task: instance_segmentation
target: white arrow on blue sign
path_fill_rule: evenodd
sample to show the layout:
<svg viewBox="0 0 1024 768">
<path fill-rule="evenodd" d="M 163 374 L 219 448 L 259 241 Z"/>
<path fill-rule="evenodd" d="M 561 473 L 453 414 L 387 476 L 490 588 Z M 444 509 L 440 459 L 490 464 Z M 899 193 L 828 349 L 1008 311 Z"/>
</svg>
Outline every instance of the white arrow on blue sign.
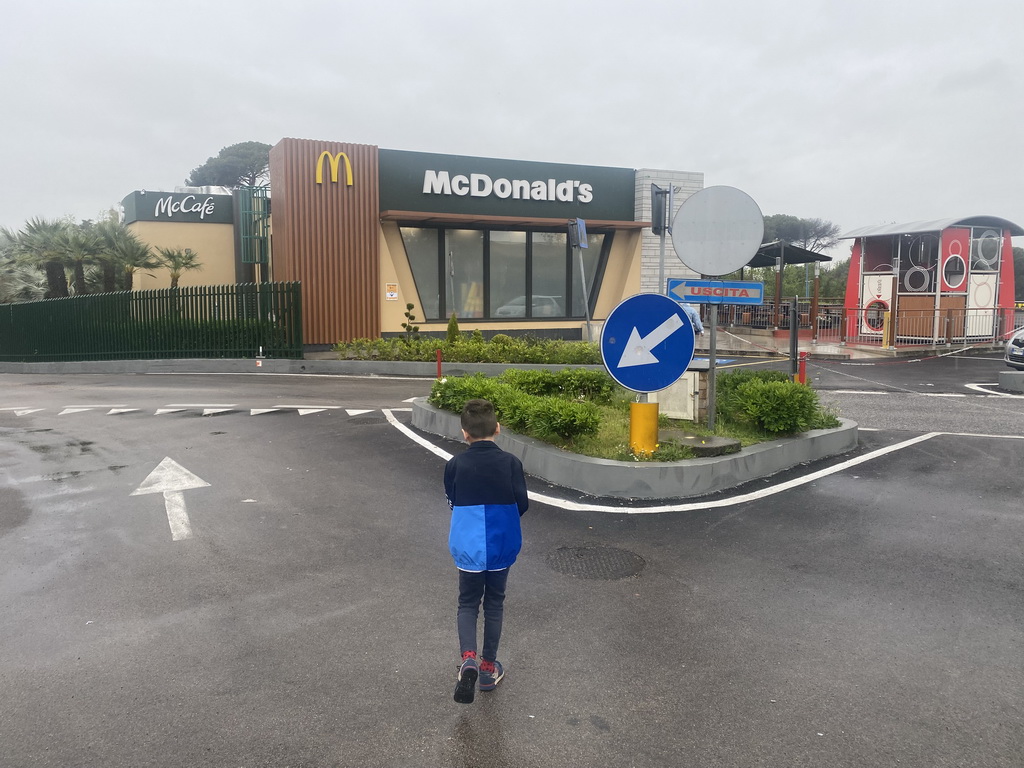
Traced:
<svg viewBox="0 0 1024 768">
<path fill-rule="evenodd" d="M 695 336 L 691 322 L 678 302 L 661 294 L 638 294 L 623 301 L 613 309 L 604 324 L 601 337 L 601 351 L 605 367 L 614 380 L 627 389 L 638 392 L 653 392 L 662 390 L 674 383 L 687 369 L 693 357 Z"/>
</svg>

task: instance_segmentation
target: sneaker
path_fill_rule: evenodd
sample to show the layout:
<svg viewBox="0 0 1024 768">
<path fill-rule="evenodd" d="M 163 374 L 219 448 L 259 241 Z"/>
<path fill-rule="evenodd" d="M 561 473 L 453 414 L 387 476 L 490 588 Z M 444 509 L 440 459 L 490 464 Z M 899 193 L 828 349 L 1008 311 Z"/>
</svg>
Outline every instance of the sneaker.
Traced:
<svg viewBox="0 0 1024 768">
<path fill-rule="evenodd" d="M 457 684 L 454 693 L 454 700 L 458 703 L 468 704 L 474 701 L 476 685 L 479 673 L 477 661 L 475 657 L 470 656 L 464 659 L 459 669 Z"/>
<path fill-rule="evenodd" d="M 490 691 L 497 687 L 503 678 L 504 674 L 502 666 L 498 661 L 493 662 L 483 661 L 479 666 L 479 689 L 482 691 Z"/>
</svg>

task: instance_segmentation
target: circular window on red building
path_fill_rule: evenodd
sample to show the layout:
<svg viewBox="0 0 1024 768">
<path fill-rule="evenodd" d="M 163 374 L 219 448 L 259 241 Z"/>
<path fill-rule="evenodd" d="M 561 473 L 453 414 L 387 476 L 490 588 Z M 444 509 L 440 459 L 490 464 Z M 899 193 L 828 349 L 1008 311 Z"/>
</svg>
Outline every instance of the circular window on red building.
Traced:
<svg viewBox="0 0 1024 768">
<path fill-rule="evenodd" d="M 884 320 L 884 315 L 889 309 L 888 303 L 880 300 L 876 300 L 869 303 L 865 308 L 865 324 L 871 331 L 882 331 Z"/>
</svg>

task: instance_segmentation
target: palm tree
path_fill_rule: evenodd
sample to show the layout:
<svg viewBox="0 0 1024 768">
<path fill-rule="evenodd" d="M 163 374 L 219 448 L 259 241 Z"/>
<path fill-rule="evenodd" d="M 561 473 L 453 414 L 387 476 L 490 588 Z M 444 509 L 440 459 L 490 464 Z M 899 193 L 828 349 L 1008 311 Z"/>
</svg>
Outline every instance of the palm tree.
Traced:
<svg viewBox="0 0 1024 768">
<path fill-rule="evenodd" d="M 180 277 L 184 271 L 200 270 L 202 266 L 198 259 L 198 254 L 190 249 L 157 248 L 158 256 L 161 265 L 169 270 L 171 279 L 171 288 L 177 288 Z"/>
<path fill-rule="evenodd" d="M 0 227 L 0 304 L 31 301 L 43 298 L 46 288 L 43 273 L 34 266 L 21 262 L 16 258 L 14 246 L 16 234 Z"/>
<path fill-rule="evenodd" d="M 66 229 L 59 241 L 67 259 L 72 268 L 74 277 L 73 286 L 75 295 L 85 295 L 88 291 L 85 270 L 86 266 L 96 264 L 104 250 L 103 243 L 100 237 L 91 226 L 76 227 L 72 226 Z"/>
<path fill-rule="evenodd" d="M 15 234 L 6 233 L 13 241 L 12 250 L 19 263 L 41 268 L 45 273 L 48 287 L 46 298 L 65 297 L 69 295 L 67 276 L 65 270 L 67 257 L 64 245 L 64 237 L 69 225 L 63 221 L 34 218 L 27 222 L 25 228 Z"/>
<path fill-rule="evenodd" d="M 124 271 L 124 290 L 132 291 L 134 272 L 152 270 L 160 267 L 161 263 L 152 253 L 149 245 L 143 242 L 132 232 L 116 222 L 108 221 L 100 224 L 100 230 L 108 257 Z"/>
</svg>

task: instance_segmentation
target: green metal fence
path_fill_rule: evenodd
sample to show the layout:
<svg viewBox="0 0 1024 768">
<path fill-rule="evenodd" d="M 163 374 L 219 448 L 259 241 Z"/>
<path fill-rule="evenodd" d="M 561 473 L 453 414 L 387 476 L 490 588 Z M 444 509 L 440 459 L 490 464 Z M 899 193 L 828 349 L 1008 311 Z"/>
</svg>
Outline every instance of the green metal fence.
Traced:
<svg viewBox="0 0 1024 768">
<path fill-rule="evenodd" d="M 303 357 L 300 282 L 208 286 L 101 294 L 0 305 L 0 361 L 19 362 L 136 359 L 250 357 L 295 358 Z"/>
</svg>

